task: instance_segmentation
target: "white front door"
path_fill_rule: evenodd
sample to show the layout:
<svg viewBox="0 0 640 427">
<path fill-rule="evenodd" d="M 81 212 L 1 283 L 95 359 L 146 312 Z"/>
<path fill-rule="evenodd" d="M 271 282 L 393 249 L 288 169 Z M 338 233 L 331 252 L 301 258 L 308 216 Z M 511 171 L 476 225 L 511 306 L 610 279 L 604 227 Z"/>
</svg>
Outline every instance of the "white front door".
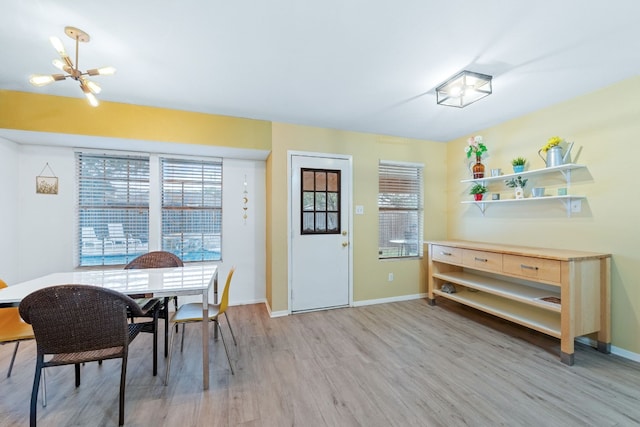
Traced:
<svg viewBox="0 0 640 427">
<path fill-rule="evenodd" d="M 349 284 L 350 248 L 350 209 L 351 161 L 345 158 L 320 157 L 300 154 L 291 154 L 290 234 L 291 238 L 290 267 L 291 311 L 295 312 L 345 306 L 349 304 L 350 288 Z"/>
</svg>

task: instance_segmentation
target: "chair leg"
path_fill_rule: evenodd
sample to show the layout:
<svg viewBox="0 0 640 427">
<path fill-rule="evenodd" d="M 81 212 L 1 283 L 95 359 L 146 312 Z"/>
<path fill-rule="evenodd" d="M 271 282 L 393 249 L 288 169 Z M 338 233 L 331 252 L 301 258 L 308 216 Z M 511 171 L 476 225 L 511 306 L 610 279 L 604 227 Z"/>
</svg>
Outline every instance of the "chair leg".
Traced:
<svg viewBox="0 0 640 427">
<path fill-rule="evenodd" d="M 236 375 L 234 373 L 233 367 L 231 362 L 226 344 L 219 322 L 217 320 L 213 320 L 220 333 L 227 358 L 232 375 Z"/>
<path fill-rule="evenodd" d="M 42 369 L 42 406 L 43 408 L 47 406 L 46 387 L 46 370 L 44 369 Z"/>
<path fill-rule="evenodd" d="M 228 325 L 231 332 L 232 337 L 235 345 L 237 346 L 237 342 L 236 341 L 235 336 L 232 329 L 231 324 L 228 317 L 227 313 L 225 310 L 224 314 Z"/>
<path fill-rule="evenodd" d="M 169 337 L 169 350 L 166 367 L 164 385 L 167 386 L 168 384 L 168 380 L 170 372 L 170 368 L 172 356 L 174 339 L 173 336 L 173 332 Z M 176 327 L 178 326 L 176 322 Z"/>
<path fill-rule="evenodd" d="M 158 324 L 159 310 L 154 310 L 153 323 L 153 376 L 157 376 L 157 371 L 158 359 L 157 355 L 158 349 Z"/>
<path fill-rule="evenodd" d="M 37 413 L 37 398 L 41 375 L 43 367 L 44 359 L 43 355 L 38 355 L 37 358 L 36 368 L 34 378 L 34 382 L 32 388 L 31 400 L 30 405 L 30 427 L 36 427 Z"/>
<path fill-rule="evenodd" d="M 124 424 L 125 406 L 125 392 L 126 378 L 127 358 L 127 354 L 125 349 L 125 354 L 123 355 L 121 369 L 120 393 L 119 402 L 119 426 L 122 426 Z"/>
<path fill-rule="evenodd" d="M 181 353 L 183 350 L 184 345 L 185 327 L 185 323 L 182 324 L 182 329 L 181 346 Z M 177 324 L 176 322 L 176 326 L 177 328 Z"/>
<path fill-rule="evenodd" d="M 178 310 L 178 297 L 176 296 L 177 297 L 173 297 L 175 311 L 177 312 Z M 176 334 L 178 331 L 178 325 L 176 322 L 175 328 L 176 330 Z M 168 320 L 168 317 L 167 318 Z"/>
<path fill-rule="evenodd" d="M 80 386 L 80 364 L 76 363 L 78 364 L 75 364 L 75 386 L 76 388 Z"/>
<path fill-rule="evenodd" d="M 16 341 L 16 343 L 12 356 L 7 376 L 8 379 L 11 376 L 12 370 L 18 349 L 20 341 Z"/>
</svg>

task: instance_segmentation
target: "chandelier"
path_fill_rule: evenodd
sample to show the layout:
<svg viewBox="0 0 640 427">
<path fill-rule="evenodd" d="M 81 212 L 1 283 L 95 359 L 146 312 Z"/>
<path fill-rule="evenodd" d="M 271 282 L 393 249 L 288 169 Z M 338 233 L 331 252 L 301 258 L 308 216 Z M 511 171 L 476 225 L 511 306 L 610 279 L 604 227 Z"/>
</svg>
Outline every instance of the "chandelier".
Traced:
<svg viewBox="0 0 640 427">
<path fill-rule="evenodd" d="M 79 69 L 79 42 L 89 42 L 90 38 L 87 33 L 75 27 L 67 26 L 65 29 L 65 34 L 75 40 L 75 67 L 74 63 L 67 53 L 60 39 L 51 35 L 49 39 L 53 46 L 61 57 L 53 60 L 53 65 L 66 74 L 52 74 L 48 75 L 38 74 L 34 74 L 30 76 L 29 80 L 32 85 L 39 87 L 44 86 L 56 81 L 61 81 L 70 78 L 78 82 L 82 91 L 90 104 L 95 107 L 100 105 L 95 95 L 100 93 L 101 89 L 98 84 L 88 79 L 87 76 L 108 75 L 112 75 L 116 71 L 114 67 L 106 67 L 91 69 L 84 72 Z"/>
</svg>

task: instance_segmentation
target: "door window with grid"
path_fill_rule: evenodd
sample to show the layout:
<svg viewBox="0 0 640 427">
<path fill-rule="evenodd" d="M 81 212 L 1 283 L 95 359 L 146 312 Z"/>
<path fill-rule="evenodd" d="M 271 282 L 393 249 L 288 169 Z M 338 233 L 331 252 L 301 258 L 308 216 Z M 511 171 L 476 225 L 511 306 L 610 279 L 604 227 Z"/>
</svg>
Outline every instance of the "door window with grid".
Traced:
<svg viewBox="0 0 640 427">
<path fill-rule="evenodd" d="M 149 158 L 143 157 L 116 155 L 100 155 L 76 152 L 78 209 L 78 250 L 80 266 L 118 265 L 127 263 L 139 255 L 148 252 L 149 208 Z"/>
<path fill-rule="evenodd" d="M 422 235 L 423 219 L 423 165 L 379 161 L 379 186 L 378 201 L 379 223 L 379 259 L 390 258 L 415 257 L 423 255 Z"/>
<path fill-rule="evenodd" d="M 222 159 L 202 161 L 163 158 L 161 162 L 162 184 L 162 250 L 172 252 L 184 261 L 202 261 L 221 260 L 222 202 Z"/>
<path fill-rule="evenodd" d="M 340 220 L 340 170 L 311 169 L 303 168 L 301 170 L 302 179 L 301 192 L 301 234 L 339 234 L 341 229 Z"/>
</svg>

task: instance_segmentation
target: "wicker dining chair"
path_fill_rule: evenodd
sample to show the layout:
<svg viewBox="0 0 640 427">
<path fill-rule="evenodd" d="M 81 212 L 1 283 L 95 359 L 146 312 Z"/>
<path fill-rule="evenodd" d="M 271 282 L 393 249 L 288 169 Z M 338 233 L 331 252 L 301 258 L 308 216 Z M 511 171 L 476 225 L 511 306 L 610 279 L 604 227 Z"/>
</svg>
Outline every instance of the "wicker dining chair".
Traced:
<svg viewBox="0 0 640 427">
<path fill-rule="evenodd" d="M 11 375 L 20 342 L 26 340 L 33 339 L 34 336 L 32 327 L 21 319 L 17 307 L 0 308 L 0 344 L 15 343 L 7 375 L 8 379 Z M 8 287 L 4 281 L 0 279 L 0 289 Z"/>
<path fill-rule="evenodd" d="M 80 386 L 80 365 L 87 362 L 121 358 L 119 413 L 119 426 L 124 424 L 124 405 L 127 361 L 129 344 L 142 329 L 143 323 L 128 323 L 128 313 L 143 315 L 135 301 L 126 295 L 110 289 L 95 286 L 70 284 L 53 286 L 38 290 L 26 296 L 19 305 L 19 312 L 22 318 L 33 327 L 37 347 L 36 366 L 30 405 L 30 426 L 35 427 L 37 416 L 37 397 L 40 380 L 44 368 L 73 364 L 75 368 L 75 386 Z"/>
<path fill-rule="evenodd" d="M 175 267 L 180 267 L 184 266 L 182 260 L 177 256 L 172 253 L 164 251 L 153 251 L 139 256 L 127 264 L 124 269 L 143 269 L 152 268 Z M 164 319 L 165 327 L 164 356 L 168 357 L 169 313 L 169 301 L 173 299 L 176 311 L 178 307 L 177 297 L 169 297 L 162 299 L 155 299 L 157 305 L 154 311 L 149 312 L 149 317 L 156 315 L 160 318 Z M 154 348 L 154 375 L 157 374 L 156 350 Z M 141 303 L 148 303 L 148 300 L 141 300 Z M 149 330 L 148 332 L 153 332 Z"/>
</svg>

